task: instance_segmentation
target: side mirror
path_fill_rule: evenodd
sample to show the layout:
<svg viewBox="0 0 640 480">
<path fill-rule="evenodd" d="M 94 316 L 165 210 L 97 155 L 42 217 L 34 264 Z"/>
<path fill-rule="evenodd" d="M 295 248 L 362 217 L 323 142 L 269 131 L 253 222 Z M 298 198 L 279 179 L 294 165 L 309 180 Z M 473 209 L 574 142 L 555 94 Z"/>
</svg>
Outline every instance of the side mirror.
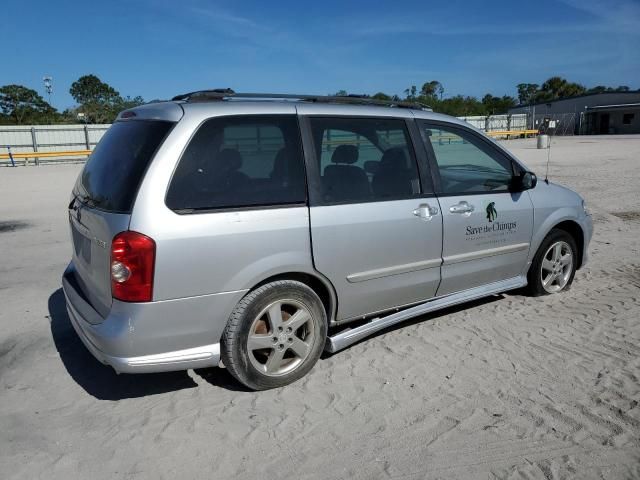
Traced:
<svg viewBox="0 0 640 480">
<path fill-rule="evenodd" d="M 522 178 L 522 184 L 523 190 L 527 190 L 535 188 L 537 184 L 537 176 L 532 172 L 524 172 L 521 178 Z"/>
<path fill-rule="evenodd" d="M 537 176 L 533 172 L 525 171 L 519 176 L 514 178 L 514 182 L 513 184 L 514 188 L 513 190 L 517 192 L 523 191 L 535 188 L 537 184 Z"/>
</svg>

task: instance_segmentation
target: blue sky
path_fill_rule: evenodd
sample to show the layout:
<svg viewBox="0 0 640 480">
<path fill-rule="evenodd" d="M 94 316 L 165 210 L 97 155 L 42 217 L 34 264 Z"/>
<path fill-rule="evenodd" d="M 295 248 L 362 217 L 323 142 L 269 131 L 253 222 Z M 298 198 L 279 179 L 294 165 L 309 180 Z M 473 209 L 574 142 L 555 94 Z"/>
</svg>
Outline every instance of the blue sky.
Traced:
<svg viewBox="0 0 640 480">
<path fill-rule="evenodd" d="M 54 79 L 53 105 L 62 110 L 74 103 L 68 92 L 71 83 L 83 74 L 94 73 L 125 95 L 142 95 L 145 99 L 168 98 L 180 92 L 216 87 L 231 87 L 238 91 L 256 91 L 327 94 L 344 88 L 351 93 L 374 93 L 378 91 L 401 94 L 407 86 L 435 79 L 443 82 L 446 96 L 460 94 L 480 96 L 486 93 L 515 95 L 515 84 L 523 82 L 540 83 L 553 74 L 591 86 L 599 84 L 640 88 L 640 0 L 540 0 L 528 3 L 508 1 L 347 1 L 285 1 L 141 0 L 80 1 L 2 0 L 0 31 L 0 84 L 19 83 L 44 92 L 42 77 L 50 74 Z"/>
</svg>

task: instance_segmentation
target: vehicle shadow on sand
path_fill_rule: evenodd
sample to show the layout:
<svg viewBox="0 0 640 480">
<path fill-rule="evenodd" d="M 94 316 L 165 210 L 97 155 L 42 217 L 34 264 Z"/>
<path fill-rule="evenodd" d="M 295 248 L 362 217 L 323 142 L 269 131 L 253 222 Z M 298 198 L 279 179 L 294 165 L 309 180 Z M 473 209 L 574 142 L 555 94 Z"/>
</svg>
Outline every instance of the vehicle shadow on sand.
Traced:
<svg viewBox="0 0 640 480">
<path fill-rule="evenodd" d="M 63 363 L 71 377 L 89 394 L 100 400 L 116 400 L 140 397 L 197 387 L 198 385 L 185 371 L 139 374 L 116 374 L 114 370 L 95 359 L 82 343 L 71 324 L 66 308 L 64 295 L 61 288 L 50 296 L 48 303 L 52 336 Z M 458 312 L 462 310 L 495 302 L 503 298 L 507 294 L 499 294 L 454 306 L 393 325 L 371 336 L 359 341 L 355 345 L 396 330 Z M 212 386 L 238 392 L 251 392 L 233 378 L 225 368 L 200 368 L 193 372 Z M 320 358 L 324 360 L 338 354 L 324 352 Z M 519 295 L 519 290 L 510 293 Z"/>
<path fill-rule="evenodd" d="M 358 341 L 346 348 L 347 349 L 364 342 L 370 341 L 375 338 L 416 324 L 429 322 L 439 318 L 454 314 L 464 310 L 489 304 L 501 300 L 511 293 L 516 295 L 522 292 L 515 290 L 515 291 L 492 295 L 445 308 L 421 315 L 392 325 Z M 331 353 L 324 351 L 320 359 L 327 359 L 339 354 L 341 351 Z M 353 322 L 350 326 L 356 326 L 365 322 Z"/>
<path fill-rule="evenodd" d="M 116 400 L 140 397 L 197 387 L 197 383 L 190 377 L 186 371 L 146 374 L 116 374 L 112 368 L 101 363 L 95 359 L 82 343 L 71 324 L 66 308 L 64 295 L 62 289 L 58 289 L 49 297 L 48 304 L 51 332 L 55 346 L 68 373 L 86 392 L 100 400 Z"/>
</svg>

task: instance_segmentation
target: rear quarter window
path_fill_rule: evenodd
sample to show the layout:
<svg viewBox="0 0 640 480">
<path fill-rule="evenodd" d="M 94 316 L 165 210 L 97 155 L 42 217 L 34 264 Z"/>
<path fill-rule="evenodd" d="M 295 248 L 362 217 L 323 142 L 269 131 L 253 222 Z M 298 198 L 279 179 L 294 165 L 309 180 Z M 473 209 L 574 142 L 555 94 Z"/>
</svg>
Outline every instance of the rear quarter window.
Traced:
<svg viewBox="0 0 640 480">
<path fill-rule="evenodd" d="M 76 184 L 74 192 L 82 202 L 99 209 L 116 213 L 130 213 L 141 181 L 155 153 L 175 123 L 163 121 L 134 120 L 117 122 L 112 125 L 100 141 L 90 156 Z"/>
<path fill-rule="evenodd" d="M 233 117 L 219 117 L 210 119 L 200 126 L 185 150 L 175 171 L 166 196 L 166 205 L 171 209 L 180 213 L 202 210 L 283 205 L 306 202 L 305 172 L 297 117 L 290 115 L 252 115 Z"/>
</svg>

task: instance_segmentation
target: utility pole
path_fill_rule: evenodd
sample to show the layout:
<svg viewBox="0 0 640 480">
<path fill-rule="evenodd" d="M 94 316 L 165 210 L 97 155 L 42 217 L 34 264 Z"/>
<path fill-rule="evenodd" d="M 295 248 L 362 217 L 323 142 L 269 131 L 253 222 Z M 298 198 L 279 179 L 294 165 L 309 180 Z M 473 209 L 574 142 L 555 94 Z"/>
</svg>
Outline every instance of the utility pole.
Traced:
<svg viewBox="0 0 640 480">
<path fill-rule="evenodd" d="M 44 76 L 43 79 L 45 90 L 48 96 L 48 102 L 52 109 L 51 99 L 53 91 L 53 78 L 50 76 Z"/>
<path fill-rule="evenodd" d="M 50 76 L 44 76 L 43 79 L 45 90 L 48 95 L 48 101 L 51 106 L 51 96 L 53 92 L 53 78 Z"/>
</svg>

